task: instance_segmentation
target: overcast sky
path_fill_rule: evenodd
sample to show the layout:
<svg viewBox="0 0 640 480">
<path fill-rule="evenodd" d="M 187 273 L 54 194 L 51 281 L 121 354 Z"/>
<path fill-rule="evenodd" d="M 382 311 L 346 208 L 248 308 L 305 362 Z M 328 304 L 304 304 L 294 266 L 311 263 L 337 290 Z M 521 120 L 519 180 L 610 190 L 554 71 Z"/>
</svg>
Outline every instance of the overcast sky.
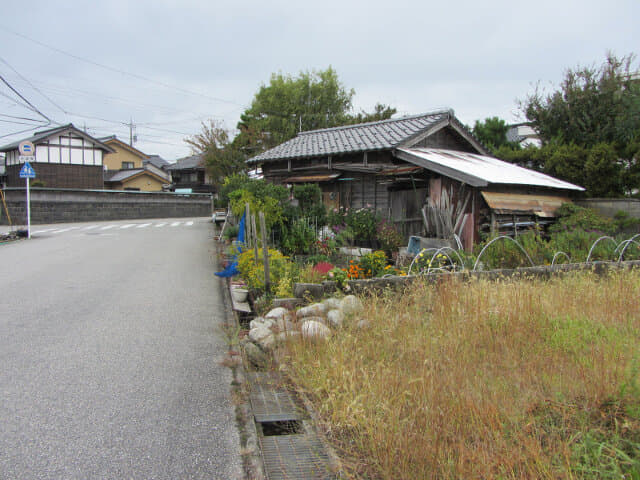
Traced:
<svg viewBox="0 0 640 480">
<path fill-rule="evenodd" d="M 18 1 L 4 0 L 0 9 L 0 75 L 38 110 L 58 124 L 71 123 L 97 137 L 115 134 L 129 142 L 129 122 L 134 123 L 138 139 L 135 146 L 147 154 L 158 154 L 170 161 L 191 153 L 182 139 L 199 131 L 200 122 L 211 118 L 219 120 L 231 131 L 261 84 L 268 82 L 272 72 L 291 74 L 333 66 L 346 87 L 355 89 L 354 108 L 370 110 L 378 101 L 395 107 L 401 116 L 451 107 L 462 122 L 472 125 L 475 120 L 497 115 L 511 123 L 519 120 L 517 101 L 532 92 L 537 81 L 548 88 L 558 84 L 566 68 L 600 64 L 609 50 L 620 56 L 640 51 L 640 0 L 519 1 L 377 1 L 236 1 L 232 2 L 189 0 Z M 16 94 L 0 82 L 0 145 L 27 137 L 32 131 L 11 136 L 7 134 L 34 127 L 35 121 L 13 117 L 42 118 L 17 103 Z"/>
</svg>

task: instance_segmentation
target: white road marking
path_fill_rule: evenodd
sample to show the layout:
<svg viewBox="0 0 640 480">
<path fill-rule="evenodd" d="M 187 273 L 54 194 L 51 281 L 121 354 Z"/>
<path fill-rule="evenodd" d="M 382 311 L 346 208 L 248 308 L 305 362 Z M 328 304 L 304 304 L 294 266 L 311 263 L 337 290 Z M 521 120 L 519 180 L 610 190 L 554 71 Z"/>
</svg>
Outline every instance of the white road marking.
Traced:
<svg viewBox="0 0 640 480">
<path fill-rule="evenodd" d="M 67 232 L 73 230 L 81 228 L 79 227 L 68 227 L 70 228 L 65 228 L 57 230 L 55 230 L 51 233 L 60 233 Z"/>
<path fill-rule="evenodd" d="M 158 223 L 160 224 L 156 224 L 155 227 L 157 228 L 162 227 L 168 224 L 166 223 Z"/>
<path fill-rule="evenodd" d="M 132 227 L 136 225 L 137 224 L 126 224 L 121 226 L 120 225 L 120 229 L 127 229 Z"/>
<path fill-rule="evenodd" d="M 180 225 L 181 222 L 174 222 L 169 226 L 173 227 L 177 227 L 176 226 Z"/>
<path fill-rule="evenodd" d="M 115 225 L 108 225 L 100 228 L 102 229 L 100 230 L 108 230 L 113 228 L 117 226 Z"/>
<path fill-rule="evenodd" d="M 91 230 L 99 227 L 99 225 L 93 225 L 85 227 L 84 226 L 83 230 Z"/>
<path fill-rule="evenodd" d="M 55 228 L 49 228 L 49 229 L 34 231 L 31 233 L 36 234 L 37 234 L 49 232 L 55 230 Z"/>
<path fill-rule="evenodd" d="M 151 223 L 143 223 L 145 224 L 140 224 L 135 228 L 142 229 L 140 228 L 145 228 L 151 225 Z"/>
<path fill-rule="evenodd" d="M 188 226 L 192 226 L 194 222 L 193 221 L 189 221 L 184 225 Z"/>
</svg>

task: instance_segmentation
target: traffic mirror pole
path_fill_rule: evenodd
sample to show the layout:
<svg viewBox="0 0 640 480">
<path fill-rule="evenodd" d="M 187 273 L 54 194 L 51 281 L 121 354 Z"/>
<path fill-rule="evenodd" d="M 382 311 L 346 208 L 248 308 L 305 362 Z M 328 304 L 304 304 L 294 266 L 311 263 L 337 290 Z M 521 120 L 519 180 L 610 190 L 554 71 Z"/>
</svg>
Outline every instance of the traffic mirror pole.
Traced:
<svg viewBox="0 0 640 480">
<path fill-rule="evenodd" d="M 30 185 L 30 178 L 26 177 L 26 192 L 27 222 L 27 238 L 31 239 L 30 238 Z"/>
</svg>

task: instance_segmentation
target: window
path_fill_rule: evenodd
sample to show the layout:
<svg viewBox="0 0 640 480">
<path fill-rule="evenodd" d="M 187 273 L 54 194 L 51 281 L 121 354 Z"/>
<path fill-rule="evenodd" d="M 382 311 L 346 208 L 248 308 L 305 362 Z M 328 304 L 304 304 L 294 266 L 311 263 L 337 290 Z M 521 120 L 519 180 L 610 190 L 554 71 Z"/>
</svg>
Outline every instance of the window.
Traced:
<svg viewBox="0 0 640 480">
<path fill-rule="evenodd" d="M 121 168 L 124 169 L 133 169 L 134 167 L 134 162 L 127 162 L 123 161 L 122 164 Z"/>
</svg>

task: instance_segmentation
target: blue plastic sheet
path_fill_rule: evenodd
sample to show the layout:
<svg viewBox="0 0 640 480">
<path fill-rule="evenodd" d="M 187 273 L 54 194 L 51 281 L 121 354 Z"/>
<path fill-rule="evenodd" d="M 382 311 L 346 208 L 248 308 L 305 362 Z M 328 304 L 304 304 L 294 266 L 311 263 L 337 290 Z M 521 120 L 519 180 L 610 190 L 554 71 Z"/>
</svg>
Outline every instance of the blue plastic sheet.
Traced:
<svg viewBox="0 0 640 480">
<path fill-rule="evenodd" d="M 224 270 L 220 272 L 216 272 L 215 275 L 224 278 L 231 277 L 239 273 L 237 268 L 238 264 L 237 259 L 237 255 L 242 252 L 242 245 L 244 244 L 245 234 L 245 212 L 239 221 L 239 230 L 237 240 L 237 252 L 232 259 L 232 261 Z"/>
</svg>

